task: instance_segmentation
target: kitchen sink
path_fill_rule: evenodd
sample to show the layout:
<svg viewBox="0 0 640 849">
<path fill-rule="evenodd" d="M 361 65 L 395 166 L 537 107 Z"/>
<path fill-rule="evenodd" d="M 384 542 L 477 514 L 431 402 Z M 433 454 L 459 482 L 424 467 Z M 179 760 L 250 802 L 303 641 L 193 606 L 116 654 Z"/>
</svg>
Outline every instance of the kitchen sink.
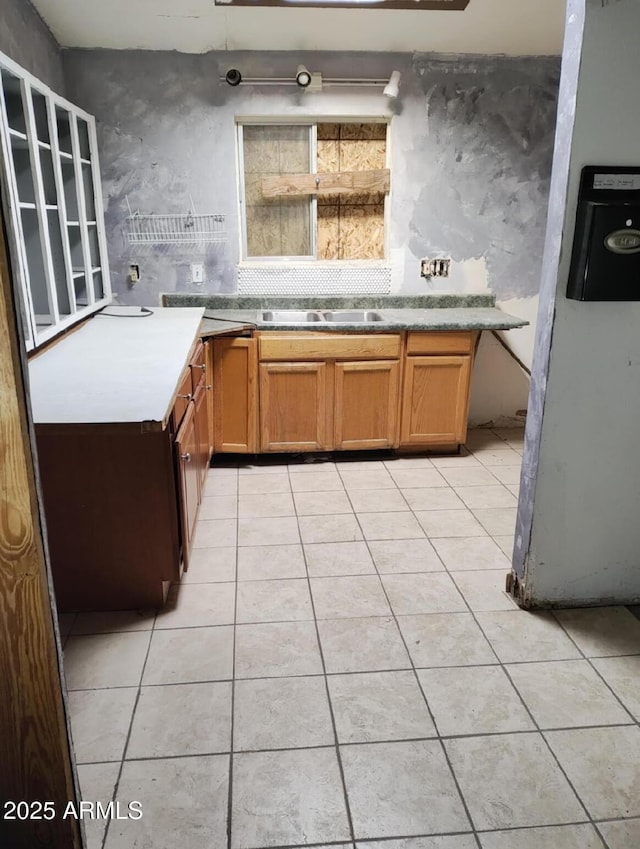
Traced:
<svg viewBox="0 0 640 849">
<path fill-rule="evenodd" d="M 258 315 L 259 321 L 283 324 L 302 324 L 323 322 L 340 323 L 364 323 L 384 320 L 379 312 L 368 310 L 292 310 L 284 309 L 282 310 L 262 310 Z"/>
<path fill-rule="evenodd" d="M 383 317 L 377 312 L 369 310 L 335 310 L 333 311 L 323 311 L 322 313 L 326 321 L 336 323 L 356 323 L 363 322 L 382 321 Z"/>
<path fill-rule="evenodd" d="M 320 322 L 324 320 L 321 314 L 316 311 L 307 311 L 285 310 L 264 310 L 259 313 L 259 319 L 264 322 L 285 323 L 311 323 Z"/>
</svg>

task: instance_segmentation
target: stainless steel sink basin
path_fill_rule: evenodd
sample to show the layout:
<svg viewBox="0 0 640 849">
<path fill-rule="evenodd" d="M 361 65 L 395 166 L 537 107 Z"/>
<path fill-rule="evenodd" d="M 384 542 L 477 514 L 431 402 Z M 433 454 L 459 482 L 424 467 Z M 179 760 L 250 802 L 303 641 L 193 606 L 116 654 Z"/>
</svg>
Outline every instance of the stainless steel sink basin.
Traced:
<svg viewBox="0 0 640 849">
<path fill-rule="evenodd" d="M 335 310 L 331 311 L 321 311 L 326 321 L 336 323 L 356 323 L 365 322 L 382 321 L 383 317 L 377 312 L 369 310 Z"/>
<path fill-rule="evenodd" d="M 322 315 L 316 311 L 300 311 L 283 309 L 285 310 L 264 310 L 259 313 L 259 319 L 264 322 L 285 323 L 312 323 L 324 321 Z"/>
<path fill-rule="evenodd" d="M 382 321 L 383 317 L 378 312 L 370 310 L 296 310 L 283 309 L 279 310 L 261 310 L 258 314 L 258 319 L 264 322 L 271 322 L 281 324 L 313 324 L 321 322 L 342 323 L 364 323 Z"/>
</svg>

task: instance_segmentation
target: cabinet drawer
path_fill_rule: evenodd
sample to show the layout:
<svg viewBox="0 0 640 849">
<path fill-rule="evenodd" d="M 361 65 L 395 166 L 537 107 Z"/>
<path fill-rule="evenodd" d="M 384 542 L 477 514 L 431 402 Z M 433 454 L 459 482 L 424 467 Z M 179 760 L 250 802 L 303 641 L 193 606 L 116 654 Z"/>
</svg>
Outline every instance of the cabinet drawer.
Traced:
<svg viewBox="0 0 640 849">
<path fill-rule="evenodd" d="M 407 341 L 407 355 L 428 354 L 466 354 L 472 351 L 476 334 L 472 331 L 456 331 L 452 332 L 446 331 L 416 332 L 408 332 Z"/>
<path fill-rule="evenodd" d="M 194 396 L 200 384 L 204 385 L 206 366 L 205 348 L 203 343 L 199 342 L 193 355 L 189 363 L 189 370 L 191 374 L 191 391 Z"/>
<path fill-rule="evenodd" d="M 298 335 L 286 332 L 281 334 L 263 335 L 259 336 L 259 359 L 263 361 L 290 361 L 348 359 L 392 359 L 400 357 L 400 334 L 358 334 L 342 335 L 314 334 Z"/>
<path fill-rule="evenodd" d="M 173 425 L 174 433 L 179 428 L 187 409 L 188 405 L 194 394 L 192 383 L 191 369 L 188 369 L 183 375 L 179 385 L 173 408 Z"/>
</svg>

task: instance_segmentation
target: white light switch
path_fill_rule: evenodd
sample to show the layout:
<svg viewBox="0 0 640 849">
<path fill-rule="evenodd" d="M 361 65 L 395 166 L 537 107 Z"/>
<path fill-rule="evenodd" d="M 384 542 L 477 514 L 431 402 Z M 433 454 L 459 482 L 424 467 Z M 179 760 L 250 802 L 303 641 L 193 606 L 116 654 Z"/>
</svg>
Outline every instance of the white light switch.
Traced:
<svg viewBox="0 0 640 849">
<path fill-rule="evenodd" d="M 191 266 L 191 279 L 192 283 L 197 284 L 202 284 L 204 281 L 204 264 L 200 263 L 192 263 Z"/>
</svg>

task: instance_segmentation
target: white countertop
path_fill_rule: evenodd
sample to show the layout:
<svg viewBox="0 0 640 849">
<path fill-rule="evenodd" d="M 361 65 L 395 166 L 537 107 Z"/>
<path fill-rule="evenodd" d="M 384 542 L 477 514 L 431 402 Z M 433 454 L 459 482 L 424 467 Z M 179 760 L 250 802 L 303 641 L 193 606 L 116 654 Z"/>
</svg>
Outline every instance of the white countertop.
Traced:
<svg viewBox="0 0 640 849">
<path fill-rule="evenodd" d="M 174 394 L 200 326 L 204 308 L 153 308 L 153 314 L 142 318 L 140 308 L 109 306 L 78 329 L 29 361 L 30 392 L 34 423 L 39 424 L 63 424 L 160 422 L 166 424 Z"/>
</svg>

